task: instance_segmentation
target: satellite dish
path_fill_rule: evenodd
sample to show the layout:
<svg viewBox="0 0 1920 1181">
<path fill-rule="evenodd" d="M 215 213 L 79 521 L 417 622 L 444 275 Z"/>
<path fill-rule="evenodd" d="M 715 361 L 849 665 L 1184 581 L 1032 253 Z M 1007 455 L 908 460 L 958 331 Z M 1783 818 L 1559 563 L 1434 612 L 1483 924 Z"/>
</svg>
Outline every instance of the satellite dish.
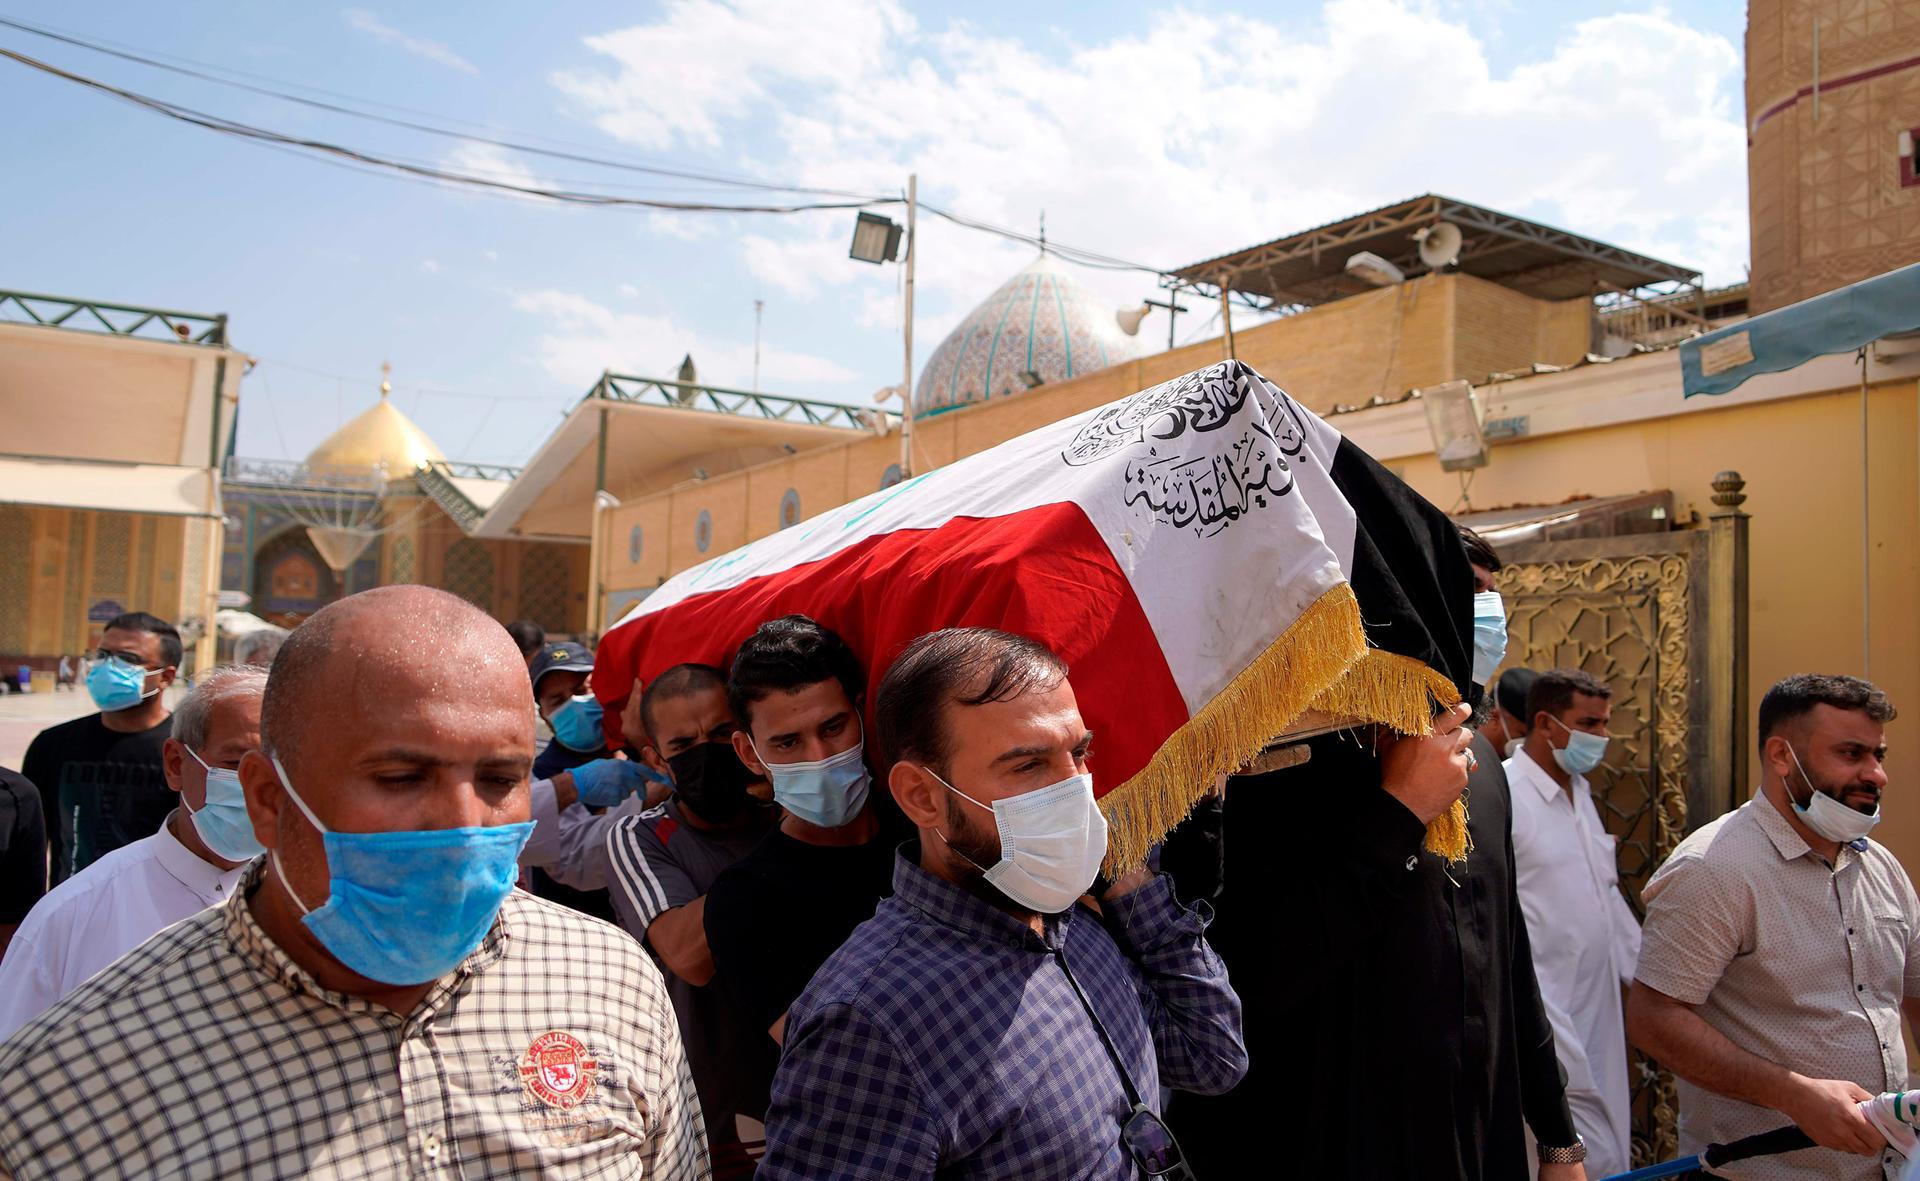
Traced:
<svg viewBox="0 0 1920 1181">
<path fill-rule="evenodd" d="M 1414 232 L 1413 237 L 1418 244 L 1419 258 L 1431 271 L 1439 271 L 1455 262 L 1459 257 L 1463 243 L 1463 237 L 1458 227 L 1448 222 L 1439 222 Z"/>
<path fill-rule="evenodd" d="M 1133 336 L 1137 335 L 1144 317 L 1150 313 L 1151 309 L 1150 305 L 1143 304 L 1137 308 L 1120 309 L 1115 314 L 1116 321 L 1121 329 L 1126 335 Z"/>
</svg>

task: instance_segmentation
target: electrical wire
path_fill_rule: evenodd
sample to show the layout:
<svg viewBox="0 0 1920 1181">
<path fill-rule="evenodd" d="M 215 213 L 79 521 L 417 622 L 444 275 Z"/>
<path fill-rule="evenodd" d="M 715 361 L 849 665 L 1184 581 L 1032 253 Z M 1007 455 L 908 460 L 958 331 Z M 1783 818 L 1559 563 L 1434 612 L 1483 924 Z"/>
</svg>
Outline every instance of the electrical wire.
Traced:
<svg viewBox="0 0 1920 1181">
<path fill-rule="evenodd" d="M 0 47 L 0 56 L 150 111 L 202 128 L 362 171 L 396 172 L 425 183 L 463 185 L 502 193 L 584 205 L 631 206 L 680 212 L 791 213 L 904 204 L 904 195 L 879 195 L 842 189 L 764 181 L 690 169 L 641 164 L 581 152 L 544 148 L 519 140 L 459 131 L 412 119 L 402 119 L 219 76 L 2 15 L 0 25 L 164 71 L 334 113 L 435 136 L 491 146 L 537 156 L 723 187 L 845 198 L 841 201 L 762 206 L 647 199 L 577 189 L 524 184 L 485 175 L 485 169 L 455 170 L 394 154 L 380 154 L 267 129 L 118 87 Z M 921 201 L 920 208 L 952 224 L 1039 248 L 1068 262 L 1091 268 L 1169 276 L 1167 269 L 1039 237 Z M 447 122 L 462 122 L 441 116 L 412 112 Z"/>
<path fill-rule="evenodd" d="M 775 205 L 735 205 L 661 200 L 516 183 L 482 177 L 445 168 L 419 165 L 332 143 L 292 135 L 225 118 L 104 83 L 2 47 L 0 56 L 169 118 L 250 141 L 287 146 L 418 177 L 541 198 L 563 203 L 608 207 L 635 207 L 683 212 L 716 212 L 786 214 L 817 210 L 841 210 L 900 203 L 900 197 Z"/>
<path fill-rule="evenodd" d="M 0 25 L 161 70 L 329 112 L 437 136 L 490 145 L 528 154 L 614 169 L 725 186 L 775 192 L 787 192 L 872 201 L 886 199 L 852 191 L 811 186 L 790 185 L 693 170 L 639 164 L 578 152 L 544 148 L 531 144 L 455 130 L 418 121 L 381 115 L 332 102 L 312 99 L 263 86 L 223 78 L 203 70 L 179 66 L 1 15 Z"/>
</svg>

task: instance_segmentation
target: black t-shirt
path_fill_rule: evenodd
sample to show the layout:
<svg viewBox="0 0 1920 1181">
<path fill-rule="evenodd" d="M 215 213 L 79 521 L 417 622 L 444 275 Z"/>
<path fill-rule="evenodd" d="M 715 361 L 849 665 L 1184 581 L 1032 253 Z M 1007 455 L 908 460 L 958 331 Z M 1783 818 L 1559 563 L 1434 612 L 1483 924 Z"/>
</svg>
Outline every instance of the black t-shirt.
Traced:
<svg viewBox="0 0 1920 1181">
<path fill-rule="evenodd" d="M 873 840 L 858 846 L 820 846 L 799 841 L 776 827 L 751 853 L 721 873 L 708 892 L 703 923 L 716 970 L 715 980 L 726 988 L 752 1029 L 765 1031 L 790 1007 L 816 971 L 860 923 L 873 916 L 878 901 L 890 894 L 896 840 L 883 829 Z"/>
<path fill-rule="evenodd" d="M 16 772 L 0 767 L 0 924 L 18 924 L 45 892 L 47 843 L 40 795 L 32 782 Z"/>
<path fill-rule="evenodd" d="M 34 738 L 25 756 L 21 770 L 39 791 L 49 841 L 53 848 L 51 880 L 55 885 L 108 852 L 156 833 L 178 800 L 164 778 L 162 746 L 171 729 L 171 716 L 147 730 L 125 733 L 108 729 L 98 713 L 47 728 Z"/>
</svg>

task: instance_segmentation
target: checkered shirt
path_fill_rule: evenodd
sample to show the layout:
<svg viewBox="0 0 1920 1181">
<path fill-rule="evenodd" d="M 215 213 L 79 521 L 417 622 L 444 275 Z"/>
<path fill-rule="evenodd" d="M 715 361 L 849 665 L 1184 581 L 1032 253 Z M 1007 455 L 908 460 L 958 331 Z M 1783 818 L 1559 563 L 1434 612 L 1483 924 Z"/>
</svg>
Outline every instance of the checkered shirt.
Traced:
<svg viewBox="0 0 1920 1181">
<path fill-rule="evenodd" d="M 700 1112 L 660 974 L 640 946 L 617 929 L 516 890 L 481 945 L 407 1016 L 321 987 L 260 929 L 246 903 L 259 879 L 258 862 L 229 902 L 171 926 L 96 976 L 0 1045 L 0 1174 L 27 1181 L 49 1178 L 589 1178 L 706 1179 L 711 1172 Z"/>
<path fill-rule="evenodd" d="M 1106 923 L 1079 907 L 1044 922 L 1044 934 L 926 871 L 903 855 L 895 863 L 894 892 L 825 964 L 793 1005 L 768 1119 L 768 1148 L 759 1181 L 799 1178 L 921 1178 L 1120 1179 L 1139 1175 L 1119 1136 L 1130 1107 L 1118 1071 L 1060 965 L 1063 954 L 1119 1052 L 1140 1097 L 1157 1110 L 1160 1085 L 1214 1094 L 1233 1086 L 1247 1070 L 1239 1001 L 1203 933 L 1210 914 L 1204 903 L 1183 910 L 1163 876 L 1106 907 Z"/>
</svg>

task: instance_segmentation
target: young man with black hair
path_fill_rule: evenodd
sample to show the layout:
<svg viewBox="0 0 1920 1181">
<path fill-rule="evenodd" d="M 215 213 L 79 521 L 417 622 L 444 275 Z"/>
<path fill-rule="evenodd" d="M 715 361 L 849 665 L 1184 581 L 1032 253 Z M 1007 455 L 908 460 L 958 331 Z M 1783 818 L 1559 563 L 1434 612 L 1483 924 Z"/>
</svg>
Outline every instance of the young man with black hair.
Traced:
<svg viewBox="0 0 1920 1181">
<path fill-rule="evenodd" d="M 137 610 L 119 615 L 106 624 L 99 647 L 88 653 L 84 663 L 86 686 L 100 712 L 50 727 L 35 737 L 24 756 L 21 772 L 39 788 L 52 857 L 50 881 L 55 885 L 108 852 L 154 834 L 172 811 L 177 800 L 165 779 L 162 748 L 172 725 L 163 692 L 174 682 L 184 653 L 180 635 L 172 623 Z"/>
<path fill-rule="evenodd" d="M 1884 810 L 1886 729 L 1896 710 L 1881 689 L 1852 676 L 1800 674 L 1771 687 L 1757 711 L 1761 782 L 1753 799 L 1687 835 L 1641 892 L 1646 908 L 1642 950 L 1627 1006 L 1627 1027 L 1634 1044 L 1679 1076 L 1679 1140 L 1682 1154 L 1794 1122 L 1821 1147 L 1742 1166 L 1739 1176 L 1877 1181 L 1898 1175 L 1901 1160 L 1856 1105 L 1874 1093 L 1907 1090 L 1910 1084 L 1901 1019 L 1920 1029 L 1920 907 L 1908 874 L 1890 851 L 1867 837 Z"/>
<path fill-rule="evenodd" d="M 880 687 L 875 718 L 891 791 L 920 837 L 892 857 L 893 893 L 823 966 L 792 1007 L 788 1041 L 774 1088 L 762 1181 L 822 1177 L 1083 1179 L 1192 1176 L 1160 1115 L 1161 1083 L 1199 1093 L 1226 1091 L 1247 1069 L 1238 998 L 1204 937 L 1209 911 L 1178 904 L 1167 879 L 1143 865 L 1096 885 L 1108 844 L 1089 769 L 1091 741 L 1062 661 L 1039 642 L 990 628 L 954 628 L 920 637 L 893 663 Z M 1097 889 L 1100 912 L 1077 905 Z"/>
<path fill-rule="evenodd" d="M 763 624 L 738 649 L 728 679 L 728 699 L 741 727 L 730 738 L 740 761 L 756 776 L 768 778 L 784 818 L 751 853 L 722 873 L 708 891 L 703 923 L 718 978 L 736 999 L 749 1026 L 783 1041 L 787 1009 L 817 969 L 890 890 L 894 835 L 884 832 L 864 757 L 863 701 L 866 677 L 860 661 L 837 634 L 803 615 L 789 615 Z"/>
<path fill-rule="evenodd" d="M 1579 669 L 1558 669 L 1538 674 L 1531 686 L 1524 712 L 1532 724 L 1522 749 L 1503 764 L 1511 791 L 1516 889 L 1526 921 L 1540 993 L 1553 1026 L 1557 1055 L 1566 1077 L 1565 1089 L 1577 1130 L 1588 1151 L 1589 1177 L 1608 1177 L 1631 1168 L 1631 1097 L 1621 991 L 1631 981 L 1640 945 L 1639 924 L 1620 890 L 1616 841 L 1603 824 L 1587 777 L 1601 765 L 1607 751 L 1612 692 L 1605 683 Z"/>
<path fill-rule="evenodd" d="M 612 823 L 607 836 L 610 888 L 619 924 L 649 947 L 663 968 L 706 1121 L 716 1179 L 752 1176 L 753 1166 L 741 1146 L 735 1116 L 762 1117 L 779 1046 L 743 1017 L 728 990 L 715 980 L 715 965 L 703 925 L 708 893 L 718 876 L 756 848 L 778 818 L 767 783 L 745 767 L 731 744 L 739 725 L 726 696 L 726 673 L 705 664 L 681 664 L 656 676 L 641 694 L 636 715 L 646 740 L 640 758 L 673 781 L 673 795 L 654 807 Z"/>
</svg>

